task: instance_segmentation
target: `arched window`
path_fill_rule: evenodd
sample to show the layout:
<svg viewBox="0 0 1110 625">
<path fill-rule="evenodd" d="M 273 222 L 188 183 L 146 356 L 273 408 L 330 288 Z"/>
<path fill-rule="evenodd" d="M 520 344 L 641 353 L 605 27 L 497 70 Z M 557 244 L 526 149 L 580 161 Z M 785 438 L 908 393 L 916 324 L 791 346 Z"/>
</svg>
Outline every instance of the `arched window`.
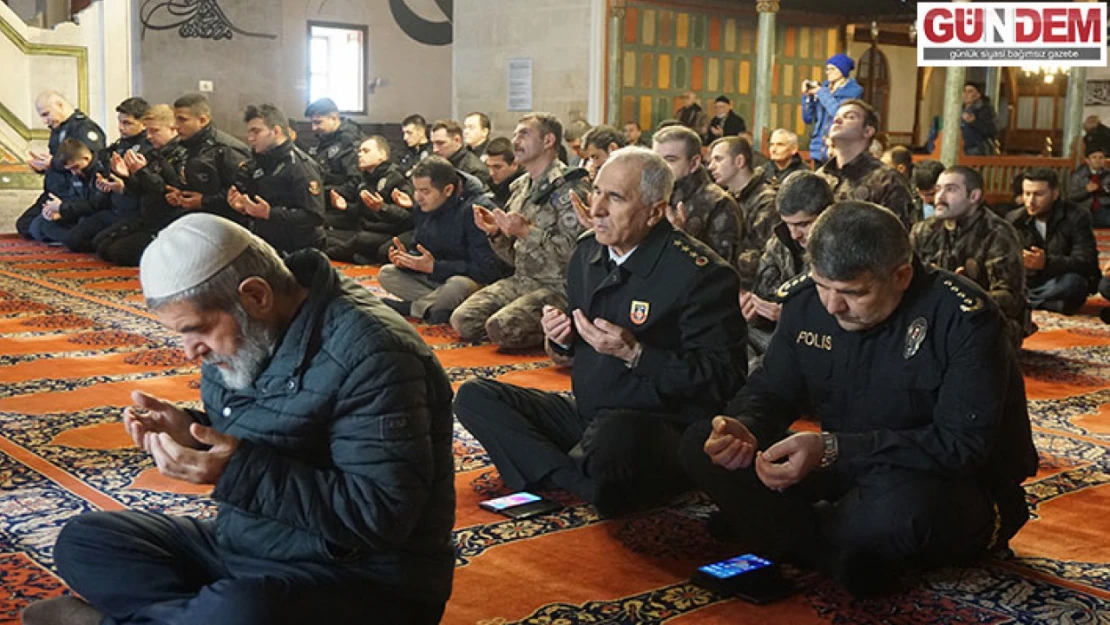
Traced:
<svg viewBox="0 0 1110 625">
<path fill-rule="evenodd" d="M 887 118 L 890 87 L 889 67 L 886 57 L 877 46 L 873 45 L 866 50 L 857 63 L 858 72 L 857 78 L 864 90 L 864 100 L 871 104 L 879 114 L 881 121 L 885 126 Z"/>
</svg>

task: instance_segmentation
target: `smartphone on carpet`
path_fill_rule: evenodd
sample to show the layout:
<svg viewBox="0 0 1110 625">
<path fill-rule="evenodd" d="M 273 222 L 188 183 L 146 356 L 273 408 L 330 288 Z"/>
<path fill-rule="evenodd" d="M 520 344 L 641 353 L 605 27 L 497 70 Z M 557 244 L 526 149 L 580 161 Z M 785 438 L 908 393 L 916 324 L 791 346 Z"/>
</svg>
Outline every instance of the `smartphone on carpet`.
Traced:
<svg viewBox="0 0 1110 625">
<path fill-rule="evenodd" d="M 562 508 L 560 504 L 528 492 L 520 492 L 482 502 L 478 504 L 483 509 L 516 519 L 523 519 L 556 511 Z"/>
<path fill-rule="evenodd" d="M 782 577 L 777 564 L 756 554 L 748 553 L 721 561 L 705 565 L 697 569 L 691 578 L 694 583 L 722 595 L 737 597 L 756 604 L 767 604 L 789 596 L 795 592 L 793 584 Z"/>
</svg>

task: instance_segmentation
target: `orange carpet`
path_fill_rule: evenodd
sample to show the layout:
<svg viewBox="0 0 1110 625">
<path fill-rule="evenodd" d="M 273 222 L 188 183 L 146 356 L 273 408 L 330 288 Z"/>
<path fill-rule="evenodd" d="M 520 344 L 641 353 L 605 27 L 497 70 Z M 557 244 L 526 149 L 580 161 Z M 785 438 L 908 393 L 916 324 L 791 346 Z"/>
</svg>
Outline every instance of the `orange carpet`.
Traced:
<svg viewBox="0 0 1110 625">
<path fill-rule="evenodd" d="M 882 600 L 856 602 L 823 577 L 804 577 L 804 592 L 776 605 L 759 607 L 713 595 L 686 582 L 695 566 L 731 554 L 707 535 L 702 522 L 713 506 L 701 496 L 689 495 L 669 507 L 619 521 L 600 521 L 592 508 L 566 497 L 562 512 L 528 521 L 514 522 L 479 509 L 476 502 L 504 492 L 481 447 L 460 427 L 456 426 L 457 562 L 454 593 L 443 622 L 454 625 L 673 623 L 677 624 L 756 623 L 793 624 L 1110 623 L 1110 348 L 1110 331 L 1089 314 L 1100 305 L 1095 297 L 1084 315 L 1069 318 L 1037 313 L 1041 331 L 1028 341 L 1022 356 L 1041 459 L 1041 472 L 1026 485 L 1035 517 L 1012 543 L 1017 558 L 964 569 L 938 570 L 910 580 L 908 592 Z M 134 270 L 110 267 L 92 258 L 0 236 L 0 624 L 18 622 L 18 612 L 30 601 L 63 593 L 64 586 L 52 571 L 52 544 L 62 523 L 85 510 L 134 508 L 211 517 L 214 508 L 203 490 L 162 477 L 144 454 L 130 446 L 118 418 L 135 387 L 181 402 L 197 402 L 198 369 L 183 357 L 173 336 L 158 326 L 144 310 Z M 480 375 L 547 390 L 568 391 L 569 376 L 539 353 L 504 355 L 485 345 L 463 344 L 447 326 L 418 326 L 418 331 L 439 355 L 455 384 Z M 344 271 L 379 293 L 374 268 L 344 267 Z"/>
</svg>

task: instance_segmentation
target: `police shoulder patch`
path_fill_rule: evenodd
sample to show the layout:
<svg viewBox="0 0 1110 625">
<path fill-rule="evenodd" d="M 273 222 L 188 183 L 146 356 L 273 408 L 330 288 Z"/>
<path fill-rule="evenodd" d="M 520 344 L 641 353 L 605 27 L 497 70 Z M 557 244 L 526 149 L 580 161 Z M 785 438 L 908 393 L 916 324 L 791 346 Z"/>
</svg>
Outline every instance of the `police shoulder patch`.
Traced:
<svg viewBox="0 0 1110 625">
<path fill-rule="evenodd" d="M 776 297 L 781 301 L 786 301 L 809 286 L 813 284 L 812 277 L 807 271 L 783 283 L 775 293 Z"/>
<path fill-rule="evenodd" d="M 319 181 L 315 179 L 311 179 L 308 183 L 308 190 L 311 195 L 319 195 L 321 192 L 321 186 Z"/>
</svg>

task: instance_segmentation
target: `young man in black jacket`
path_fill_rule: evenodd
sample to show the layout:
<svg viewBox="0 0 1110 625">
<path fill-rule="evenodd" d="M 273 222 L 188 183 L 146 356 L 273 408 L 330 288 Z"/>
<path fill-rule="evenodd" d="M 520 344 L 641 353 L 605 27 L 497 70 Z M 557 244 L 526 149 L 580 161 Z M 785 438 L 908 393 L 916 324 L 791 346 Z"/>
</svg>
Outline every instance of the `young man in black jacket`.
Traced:
<svg viewBox="0 0 1110 625">
<path fill-rule="evenodd" d="M 473 205 L 479 205 L 491 211 L 496 207 L 477 179 L 457 170 L 445 159 L 434 155 L 418 164 L 413 173 L 414 198 L 419 210 L 413 210 L 414 229 L 411 246 L 397 240 L 389 252 L 390 264 L 382 266 L 378 278 L 383 287 L 402 301 L 387 300 L 398 312 L 434 323 L 446 323 L 454 309 L 473 293 L 507 275 L 510 270 L 492 250 L 488 238 L 473 222 Z"/>
<path fill-rule="evenodd" d="M 274 105 L 248 106 L 243 119 L 248 124 L 247 135 L 254 157 L 242 167 L 228 193 L 228 204 L 235 210 L 246 216 L 251 230 L 279 250 L 286 253 L 312 247 L 323 249 L 325 245 L 323 184 L 318 164 L 293 144 L 284 131 L 289 118 Z"/>
<path fill-rule="evenodd" d="M 1055 171 L 1047 168 L 1036 168 L 1025 173 L 1022 184 L 1024 207 L 1013 210 L 1005 218 L 1016 227 L 1024 249 L 1023 253 L 1030 304 L 1033 308 L 1073 315 L 1085 302 L 1088 294 L 1093 292 L 1100 277 L 1097 246 L 1093 232 L 1090 213 L 1060 198 L 1059 180 Z"/>
<path fill-rule="evenodd" d="M 182 187 L 168 187 L 166 200 L 173 206 L 179 208 L 182 212 L 201 211 L 218 215 L 241 224 L 246 224 L 246 217 L 230 207 L 227 200 L 228 192 L 240 170 L 250 156 L 250 149 L 242 141 L 216 128 L 211 122 L 211 107 L 207 97 L 201 94 L 188 94 L 177 99 L 174 103 L 175 124 L 181 144 L 186 150 L 187 155 L 182 178 Z"/>
<path fill-rule="evenodd" d="M 359 175 L 357 150 L 362 140 L 361 132 L 356 124 L 346 118 L 341 118 L 337 104 L 330 98 L 322 98 L 311 103 L 305 110 L 305 116 L 310 119 L 312 128 L 318 139 L 318 143 L 306 151 L 320 166 L 323 179 L 324 191 L 327 197 L 333 189 L 350 189 L 357 186 Z M 354 200 L 354 196 L 347 196 L 346 200 Z"/>
<path fill-rule="evenodd" d="M 29 227 L 30 236 L 37 241 L 59 243 L 76 252 L 91 251 L 93 238 L 104 227 L 100 215 L 111 207 L 109 198 L 96 187 L 96 169 L 95 157 L 86 145 L 74 139 L 67 139 L 59 146 L 56 157 L 64 163 L 72 190 L 63 198 L 50 194 L 42 209 L 41 214 L 32 221 Z"/>
<path fill-rule="evenodd" d="M 448 160 L 457 170 L 471 175 L 479 179 L 485 188 L 489 188 L 491 182 L 489 172 L 484 163 L 474 152 L 466 148 L 463 141 L 463 129 L 455 120 L 437 120 L 432 126 L 431 139 L 434 153 Z"/>
<path fill-rule="evenodd" d="M 163 103 L 151 107 L 142 119 L 151 148 L 145 151 L 124 153 L 123 159 L 127 174 L 124 180 L 127 193 L 138 199 L 139 215 L 101 232 L 93 241 L 97 254 L 106 261 L 125 266 L 137 266 L 143 252 L 160 230 L 182 214 L 181 209 L 169 204 L 166 199 L 167 187 L 181 188 L 183 182 L 180 177 L 187 158 L 186 150 L 179 141 L 175 127 L 173 109 Z"/>
</svg>

